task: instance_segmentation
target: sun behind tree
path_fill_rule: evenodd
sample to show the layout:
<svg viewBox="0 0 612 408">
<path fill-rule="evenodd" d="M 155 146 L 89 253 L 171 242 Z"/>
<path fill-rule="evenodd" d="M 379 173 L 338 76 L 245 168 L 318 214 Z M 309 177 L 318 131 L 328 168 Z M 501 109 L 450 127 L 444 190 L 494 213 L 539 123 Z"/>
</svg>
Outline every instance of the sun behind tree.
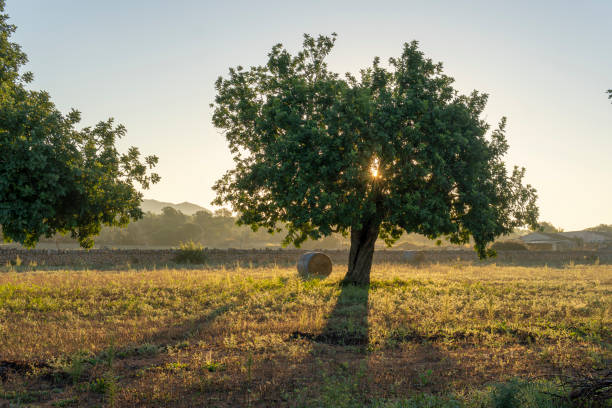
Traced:
<svg viewBox="0 0 612 408">
<path fill-rule="evenodd" d="M 416 41 L 405 43 L 401 57 L 389 59 L 389 69 L 382 67 L 378 58 L 356 78 L 348 73 L 343 77 L 328 70 L 325 61 L 335 42 L 334 35 L 315 38 L 305 35 L 302 51 L 293 56 L 279 44 L 273 47 L 266 66 L 230 68 L 228 77 L 217 79 L 213 124 L 224 131 L 236 163 L 214 186 L 217 196 L 213 204 L 230 203 L 239 216 L 239 223 L 278 232 L 282 224 L 288 229 L 284 243 L 298 246 L 306 239 L 316 239 L 337 232 L 351 235 L 351 246 L 345 283 L 369 284 L 374 244 L 379 236 L 391 245 L 404 232 L 415 232 L 433 239 L 445 234 L 453 243 L 465 244 L 473 237 L 480 258 L 493 253 L 486 246 L 497 237 L 525 224 L 537 227 L 536 189 L 521 185 L 525 170 L 516 168 L 508 175 L 502 159 L 508 148 L 504 135 L 505 117 L 487 140 L 489 125 L 480 118 L 488 97 L 476 91 L 462 96 L 452 87 L 453 79 L 442 72 L 442 65 L 425 58 Z"/>
</svg>

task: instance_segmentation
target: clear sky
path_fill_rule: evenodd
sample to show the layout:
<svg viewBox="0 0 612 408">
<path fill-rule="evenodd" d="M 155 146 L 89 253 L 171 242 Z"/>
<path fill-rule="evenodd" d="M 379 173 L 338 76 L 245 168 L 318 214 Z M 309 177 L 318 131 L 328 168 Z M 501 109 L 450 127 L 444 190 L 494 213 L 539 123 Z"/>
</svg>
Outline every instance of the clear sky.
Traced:
<svg viewBox="0 0 612 408">
<path fill-rule="evenodd" d="M 475 89 L 491 94 L 485 118 L 494 126 L 503 115 L 508 117 L 507 135 L 510 146 L 507 163 L 527 167 L 527 181 L 538 189 L 541 218 L 570 231 L 603 223 L 612 224 L 612 105 L 603 92 L 612 87 L 612 0 L 571 1 L 263 1 L 114 0 L 96 1 L 70 0 L 8 0 L 6 10 L 19 28 L 14 38 L 29 56 L 28 69 L 36 75 L 32 88 L 47 90 L 62 112 L 74 107 L 82 112 L 84 126 L 112 116 L 129 130 L 120 147 L 136 145 L 146 154 L 158 154 L 161 182 L 145 193 L 145 197 L 174 202 L 189 201 L 211 208 L 212 184 L 233 164 L 224 136 L 212 126 L 210 104 L 214 98 L 214 80 L 231 66 L 262 65 L 271 46 L 280 42 L 293 51 L 300 49 L 302 33 L 323 34 L 338 33 L 339 37 L 328 63 L 336 72 L 355 72 L 369 65 L 375 55 L 383 59 L 400 54 L 402 43 L 417 39 L 428 57 L 444 63 L 446 73 L 456 78 L 456 88 L 465 93 Z"/>
</svg>

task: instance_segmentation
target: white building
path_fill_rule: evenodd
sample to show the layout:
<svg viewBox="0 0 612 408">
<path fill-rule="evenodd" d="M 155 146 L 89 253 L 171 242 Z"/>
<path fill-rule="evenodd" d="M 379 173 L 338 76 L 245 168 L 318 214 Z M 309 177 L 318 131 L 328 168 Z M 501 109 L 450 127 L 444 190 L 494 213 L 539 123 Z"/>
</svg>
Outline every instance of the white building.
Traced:
<svg viewBox="0 0 612 408">
<path fill-rule="evenodd" d="M 576 239 L 564 236 L 558 233 L 533 232 L 518 238 L 531 250 L 564 250 L 577 248 L 580 244 L 578 239 Z"/>
</svg>

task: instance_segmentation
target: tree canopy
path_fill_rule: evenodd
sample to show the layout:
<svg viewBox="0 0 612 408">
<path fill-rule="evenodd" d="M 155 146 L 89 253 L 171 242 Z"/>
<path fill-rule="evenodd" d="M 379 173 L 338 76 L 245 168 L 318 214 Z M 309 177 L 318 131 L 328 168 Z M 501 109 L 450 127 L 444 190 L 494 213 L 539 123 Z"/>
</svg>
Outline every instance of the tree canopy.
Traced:
<svg viewBox="0 0 612 408">
<path fill-rule="evenodd" d="M 28 246 L 34 246 L 41 236 L 49 237 L 57 233 L 68 233 L 84 247 L 93 246 L 92 236 L 98 234 L 102 224 L 120 226 L 143 216 L 140 206 L 142 195 L 136 190 L 135 182 L 145 189 L 159 180 L 159 175 L 149 172 L 159 160 L 154 156 L 141 158 L 138 148 L 132 147 L 124 154 L 119 153 L 115 145 L 117 140 L 125 135 L 126 129 L 120 125 L 115 125 L 112 119 L 100 122 L 95 126 L 79 130 L 75 127 L 80 120 L 80 113 L 74 110 L 64 116 L 55 106 L 46 92 L 29 90 L 26 85 L 34 79 L 30 72 L 20 73 L 20 70 L 27 61 L 27 57 L 18 44 L 9 41 L 16 27 L 8 23 L 8 15 L 4 14 L 4 1 L 0 1 L 0 223 L 5 240 L 13 240 Z"/>
<path fill-rule="evenodd" d="M 368 283 L 374 243 L 379 236 L 388 243 L 395 242 L 403 232 L 415 232 L 434 239 L 444 234 L 453 243 L 466 243 L 473 237 L 478 254 L 483 258 L 493 253 L 486 247 L 496 237 L 526 224 L 537 227 L 536 190 L 521 183 L 526 170 L 515 167 L 508 175 L 503 158 L 508 149 L 504 133 L 506 118 L 486 138 L 489 126 L 481 117 L 488 95 L 476 91 L 462 96 L 452 87 L 453 79 L 443 73 L 442 65 L 424 57 L 416 41 L 406 43 L 400 56 L 389 59 L 387 68 L 375 57 L 371 67 L 361 70 L 359 77 L 347 73 L 343 76 L 329 71 L 325 59 L 335 44 L 335 35 L 315 38 L 305 35 L 303 49 L 293 56 L 280 44 L 273 47 L 265 66 L 230 68 L 228 77 L 217 79 L 213 124 L 224 131 L 236 164 L 214 185 L 217 195 L 215 204 L 230 203 L 239 214 L 239 222 L 256 228 L 263 227 L 271 232 L 280 230 L 279 224 L 288 227 L 284 243 L 298 245 L 306 239 L 317 239 L 337 231 L 352 235 L 347 282 Z"/>
</svg>

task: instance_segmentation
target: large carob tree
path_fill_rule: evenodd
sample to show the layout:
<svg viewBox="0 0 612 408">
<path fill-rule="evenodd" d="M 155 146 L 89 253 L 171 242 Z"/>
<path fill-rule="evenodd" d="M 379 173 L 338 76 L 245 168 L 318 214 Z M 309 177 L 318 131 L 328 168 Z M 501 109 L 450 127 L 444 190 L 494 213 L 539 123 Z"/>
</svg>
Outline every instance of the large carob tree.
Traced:
<svg viewBox="0 0 612 408">
<path fill-rule="evenodd" d="M 351 235 L 351 244 L 346 283 L 369 284 L 374 245 L 379 236 L 390 245 L 404 232 L 415 232 L 434 238 L 444 235 L 453 243 L 468 243 L 472 236 L 480 258 L 492 254 L 488 246 L 495 238 L 525 224 L 535 227 L 537 222 L 536 192 L 530 185 L 523 186 L 524 169 L 515 168 L 508 174 L 503 158 L 508 148 L 504 135 L 505 117 L 487 138 L 489 126 L 481 117 L 488 95 L 474 91 L 469 95 L 461 95 L 452 87 L 453 79 L 442 72 L 442 65 L 425 58 L 416 41 L 405 44 L 401 56 L 390 59 L 387 69 L 377 59 L 357 77 L 330 72 L 325 61 L 335 42 L 335 35 L 315 38 L 305 35 L 303 49 L 294 56 L 279 44 L 273 47 L 265 66 L 230 68 L 228 76 L 217 79 L 213 121 L 215 126 L 224 131 L 236 164 L 214 185 L 217 195 L 214 204 L 229 203 L 239 215 L 239 223 L 266 228 L 269 232 L 280 231 L 280 224 L 288 228 L 285 243 L 298 245 L 307 239 L 316 239 L 337 232 Z"/>
</svg>

